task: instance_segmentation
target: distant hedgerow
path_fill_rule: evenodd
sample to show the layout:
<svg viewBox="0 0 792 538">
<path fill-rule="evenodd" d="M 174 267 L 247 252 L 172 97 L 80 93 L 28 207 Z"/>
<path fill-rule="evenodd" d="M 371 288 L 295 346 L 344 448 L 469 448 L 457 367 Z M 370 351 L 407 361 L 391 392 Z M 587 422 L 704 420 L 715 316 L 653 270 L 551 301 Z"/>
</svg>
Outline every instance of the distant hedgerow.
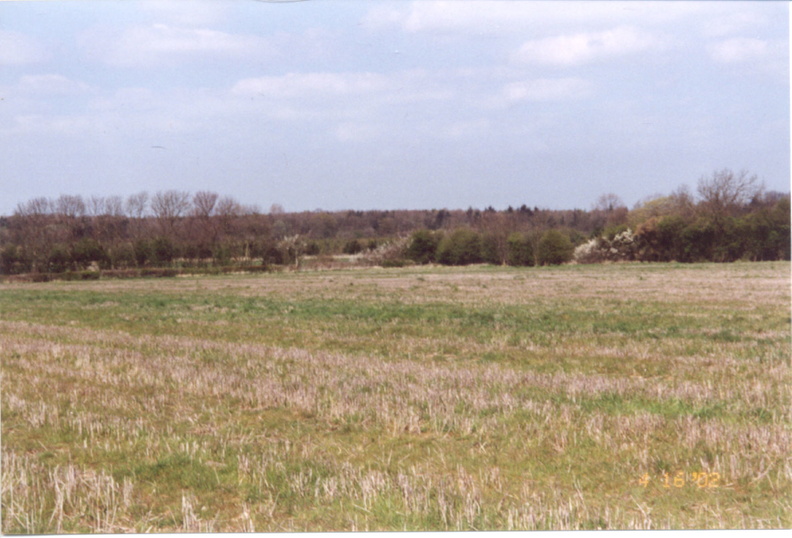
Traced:
<svg viewBox="0 0 792 538">
<path fill-rule="evenodd" d="M 566 263 L 572 260 L 574 250 L 574 246 L 569 238 L 558 230 L 552 229 L 544 233 L 538 244 L 537 260 L 540 265 L 557 265 Z"/>
</svg>

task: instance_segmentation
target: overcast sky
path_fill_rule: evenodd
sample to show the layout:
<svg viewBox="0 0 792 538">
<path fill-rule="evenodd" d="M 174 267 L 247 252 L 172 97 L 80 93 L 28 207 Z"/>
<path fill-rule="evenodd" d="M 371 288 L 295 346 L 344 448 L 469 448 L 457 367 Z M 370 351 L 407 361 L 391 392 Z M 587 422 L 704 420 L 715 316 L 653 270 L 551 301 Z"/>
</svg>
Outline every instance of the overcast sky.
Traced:
<svg viewBox="0 0 792 538">
<path fill-rule="evenodd" d="M 651 194 L 669 192 L 722 168 L 755 172 L 771 190 L 790 190 L 789 11 L 788 2 L 604 2 L 319 0 L 294 2 L 178 1 L 0 2 L 0 214 L 11 214 L 19 201 L 65 194 L 126 196 L 144 190 L 211 190 L 265 210 L 277 202 L 287 210 L 408 209 L 527 206 L 588 209 L 602 193 L 616 192 L 629 206 Z"/>
</svg>

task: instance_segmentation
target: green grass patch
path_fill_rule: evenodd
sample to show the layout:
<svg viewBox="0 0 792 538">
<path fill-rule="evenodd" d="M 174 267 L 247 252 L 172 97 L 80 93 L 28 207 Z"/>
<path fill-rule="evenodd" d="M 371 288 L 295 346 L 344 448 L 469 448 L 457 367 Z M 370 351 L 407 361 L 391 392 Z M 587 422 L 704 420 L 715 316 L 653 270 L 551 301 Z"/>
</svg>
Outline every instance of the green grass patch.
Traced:
<svg viewBox="0 0 792 538">
<path fill-rule="evenodd" d="M 92 532 L 590 529 L 783 527 L 791 525 L 789 476 L 790 286 L 789 263 L 733 264 L 625 264 L 528 268 L 476 267 L 420 267 L 137 280 L 80 280 L 0 285 L 0 359 L 2 363 L 3 531 L 14 533 Z M 665 488 L 663 473 L 687 477 Z M 719 487 L 698 487 L 702 471 Z"/>
</svg>

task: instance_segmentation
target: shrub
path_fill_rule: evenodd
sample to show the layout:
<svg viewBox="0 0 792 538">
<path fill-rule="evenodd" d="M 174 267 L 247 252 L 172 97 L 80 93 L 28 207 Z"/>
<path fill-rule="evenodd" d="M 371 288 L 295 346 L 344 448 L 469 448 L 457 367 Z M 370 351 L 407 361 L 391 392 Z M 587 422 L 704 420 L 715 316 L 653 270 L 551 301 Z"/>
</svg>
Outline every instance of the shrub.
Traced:
<svg viewBox="0 0 792 538">
<path fill-rule="evenodd" d="M 602 238 L 593 238 L 586 242 L 576 247 L 573 252 L 573 259 L 578 263 L 586 264 L 597 263 L 605 261 L 604 251 L 601 246 Z"/>
<path fill-rule="evenodd" d="M 352 239 L 347 241 L 343 247 L 343 253 L 352 255 L 357 254 L 363 250 L 363 247 L 357 239 Z"/>
<path fill-rule="evenodd" d="M 629 228 L 624 227 L 621 231 L 615 232 L 611 234 L 606 231 L 602 237 L 594 238 L 580 245 L 574 249 L 573 256 L 574 260 L 579 263 L 597 263 L 605 261 L 622 261 L 635 259 L 636 251 L 636 240 L 634 235 Z"/>
<path fill-rule="evenodd" d="M 215 265 L 219 266 L 223 266 L 227 265 L 231 263 L 232 257 L 231 246 L 224 243 L 216 245 L 212 252 L 212 256 Z"/>
<path fill-rule="evenodd" d="M 476 232 L 470 229 L 464 228 L 456 230 L 441 240 L 438 246 L 437 253 L 437 259 L 441 264 L 448 265 L 464 265 L 483 262 L 481 236 Z"/>
<path fill-rule="evenodd" d="M 414 231 L 411 238 L 405 253 L 405 257 L 420 264 L 433 263 L 436 259 L 438 246 L 442 237 L 441 234 L 432 232 L 426 229 Z"/>
<path fill-rule="evenodd" d="M 137 278 L 141 276 L 140 271 L 136 269 L 115 269 L 113 270 L 102 271 L 101 276 L 103 278 L 116 278 L 120 279 L 127 278 Z"/>
<path fill-rule="evenodd" d="M 485 233 L 481 238 L 481 257 L 484 262 L 496 265 L 502 265 L 508 262 L 508 248 L 507 241 L 500 234 L 490 233 Z"/>
<path fill-rule="evenodd" d="M 409 238 L 405 237 L 403 238 L 397 238 L 380 244 L 376 249 L 366 252 L 362 255 L 362 259 L 368 263 L 385 267 L 400 267 L 404 265 L 404 260 Z"/>
<path fill-rule="evenodd" d="M 262 260 L 262 264 L 266 266 L 271 265 L 280 265 L 286 263 L 284 259 L 283 253 L 275 243 L 269 243 L 262 247 L 263 252 L 261 256 Z"/>
<path fill-rule="evenodd" d="M 70 265 L 71 257 L 69 253 L 65 247 L 61 245 L 55 245 L 50 251 L 47 261 L 47 271 L 53 273 L 59 273 L 67 271 Z"/>
<path fill-rule="evenodd" d="M 556 265 L 565 263 L 571 261 L 573 255 L 574 247 L 571 241 L 568 237 L 557 230 L 548 230 L 541 238 L 538 245 L 537 260 L 540 265 Z"/>
<path fill-rule="evenodd" d="M 305 255 L 310 256 L 316 256 L 321 253 L 321 249 L 318 243 L 314 239 L 307 242 L 305 249 Z"/>
<path fill-rule="evenodd" d="M 139 240 L 134 243 L 133 249 L 135 261 L 138 267 L 142 267 L 151 260 L 153 256 L 150 241 L 144 240 Z"/>
<path fill-rule="evenodd" d="M 507 240 L 507 263 L 512 266 L 533 266 L 535 263 L 533 245 L 529 237 L 519 232 L 515 232 L 510 235 Z"/>
<path fill-rule="evenodd" d="M 54 279 L 55 278 L 62 280 L 70 281 L 75 280 L 100 280 L 100 271 L 94 271 L 86 270 L 84 271 L 69 271 L 60 274 L 54 275 Z"/>
<path fill-rule="evenodd" d="M 101 266 L 107 268 L 110 264 L 110 259 L 103 246 L 96 240 L 89 238 L 83 238 L 73 245 L 71 249 L 71 257 L 75 266 L 79 268 L 86 268 L 95 262 Z"/>
<path fill-rule="evenodd" d="M 175 246 L 173 244 L 170 239 L 163 237 L 157 237 L 152 242 L 152 246 L 153 260 L 155 264 L 169 264 L 177 255 Z"/>
<path fill-rule="evenodd" d="M 140 276 L 145 277 L 173 277 L 177 276 L 180 272 L 176 269 L 160 268 L 149 268 L 140 270 Z"/>
<path fill-rule="evenodd" d="M 109 253 L 110 263 L 111 267 L 116 268 L 127 268 L 134 267 L 136 262 L 135 251 L 134 247 L 128 243 L 123 243 L 111 249 Z"/>
<path fill-rule="evenodd" d="M 22 247 L 12 244 L 6 244 L 0 252 L 0 273 L 7 274 L 16 274 L 30 271 L 31 267 L 30 261 Z"/>
</svg>

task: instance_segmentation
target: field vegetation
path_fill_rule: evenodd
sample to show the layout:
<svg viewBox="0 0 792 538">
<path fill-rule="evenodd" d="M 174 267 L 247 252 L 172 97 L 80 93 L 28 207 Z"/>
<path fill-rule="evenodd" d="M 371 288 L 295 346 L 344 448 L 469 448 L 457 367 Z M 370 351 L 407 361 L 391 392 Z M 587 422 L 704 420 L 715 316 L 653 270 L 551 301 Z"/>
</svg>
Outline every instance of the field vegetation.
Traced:
<svg viewBox="0 0 792 538">
<path fill-rule="evenodd" d="M 792 437 L 790 422 L 790 263 L 776 262 L 723 264 L 616 264 L 526 268 L 498 266 L 376 268 L 123 280 L 63 281 L 0 284 L 0 357 L 2 364 L 2 529 L 5 533 L 236 531 L 781 528 L 792 526 Z"/>
<path fill-rule="evenodd" d="M 591 209 L 550 210 L 527 206 L 460 210 L 316 211 L 288 213 L 275 203 L 266 215 L 254 206 L 243 206 L 232 198 L 201 190 L 194 194 L 173 190 L 131 195 L 125 201 L 119 196 L 83 198 L 79 195 L 61 195 L 54 199 L 40 197 L 19 204 L 11 217 L 0 217 L 0 274 L 14 280 L 89 279 L 150 274 L 220 273 L 226 271 L 257 271 L 310 264 L 333 265 L 340 255 L 351 257 L 354 265 L 391 267 L 435 262 L 447 265 L 489 264 L 523 266 L 620 261 L 684 262 L 781 261 L 790 259 L 790 194 L 766 190 L 755 175 L 724 169 L 699 179 L 695 196 L 685 184 L 668 196 L 656 195 L 641 201 L 630 211 L 616 194 L 602 194 Z"/>
</svg>

